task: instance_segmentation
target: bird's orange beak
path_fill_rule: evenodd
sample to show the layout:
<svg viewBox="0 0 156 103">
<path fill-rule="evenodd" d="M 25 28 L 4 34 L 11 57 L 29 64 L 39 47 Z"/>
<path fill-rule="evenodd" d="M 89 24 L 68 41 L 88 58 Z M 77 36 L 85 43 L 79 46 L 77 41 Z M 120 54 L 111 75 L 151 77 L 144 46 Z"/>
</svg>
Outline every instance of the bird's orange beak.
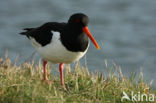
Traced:
<svg viewBox="0 0 156 103">
<path fill-rule="evenodd" d="M 82 28 L 84 33 L 88 36 L 95 46 L 99 51 L 100 48 L 96 41 L 91 34 L 87 26 L 86 26 Z"/>
</svg>

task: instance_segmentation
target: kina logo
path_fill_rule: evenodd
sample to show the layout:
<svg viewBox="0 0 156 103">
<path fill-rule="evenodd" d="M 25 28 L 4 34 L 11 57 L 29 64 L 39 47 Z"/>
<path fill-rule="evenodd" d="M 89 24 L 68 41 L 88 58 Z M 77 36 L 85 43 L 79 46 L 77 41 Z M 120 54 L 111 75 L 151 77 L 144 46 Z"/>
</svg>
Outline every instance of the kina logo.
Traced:
<svg viewBox="0 0 156 103">
<path fill-rule="evenodd" d="M 150 102 L 154 102 L 155 98 L 155 95 L 153 94 L 149 94 L 151 93 L 145 94 L 146 93 L 141 94 L 141 92 L 134 93 L 136 92 L 132 91 L 131 90 L 131 95 L 130 96 L 124 91 L 123 90 L 123 95 L 121 99 L 121 101 L 122 103 L 125 99 L 126 102 L 126 100 L 136 102 L 144 102 L 142 101 Z"/>
</svg>

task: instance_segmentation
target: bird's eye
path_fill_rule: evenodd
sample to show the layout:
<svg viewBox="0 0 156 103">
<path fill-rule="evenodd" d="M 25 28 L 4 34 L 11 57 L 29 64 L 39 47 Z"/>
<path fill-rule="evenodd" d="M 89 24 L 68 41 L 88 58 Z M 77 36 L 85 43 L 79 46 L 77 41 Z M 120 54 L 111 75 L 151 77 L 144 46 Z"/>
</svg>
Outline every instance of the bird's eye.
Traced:
<svg viewBox="0 0 156 103">
<path fill-rule="evenodd" d="M 80 19 L 76 19 L 76 22 L 79 23 L 80 21 Z"/>
</svg>

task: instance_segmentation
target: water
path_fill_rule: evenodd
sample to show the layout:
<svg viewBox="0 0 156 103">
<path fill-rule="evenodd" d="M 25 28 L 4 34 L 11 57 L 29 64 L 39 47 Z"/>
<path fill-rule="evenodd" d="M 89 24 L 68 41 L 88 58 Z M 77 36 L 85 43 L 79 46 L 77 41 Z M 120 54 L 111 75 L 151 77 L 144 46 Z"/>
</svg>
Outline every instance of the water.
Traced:
<svg viewBox="0 0 156 103">
<path fill-rule="evenodd" d="M 92 33 L 98 42 L 101 48 L 100 52 L 91 44 L 88 52 L 86 56 L 87 58 L 87 63 L 90 71 L 95 71 L 95 68 L 102 72 L 105 68 L 104 63 L 105 58 L 110 65 L 113 60 L 117 65 L 120 65 L 124 74 L 129 75 L 131 71 L 139 71 L 142 66 L 145 78 L 148 80 L 156 80 L 156 18 L 156 1 L 154 0 L 100 0 L 91 1 L 89 0 L 79 0 L 75 1 L 71 0 L 66 1 L 64 0 L 45 0 L 47 1 L 39 0 L 28 0 L 24 1 L 20 0 L 1 0 L 0 5 L 0 58 L 4 55 L 5 51 L 8 50 L 10 58 L 14 60 L 18 54 L 20 57 L 20 63 L 28 59 L 34 51 L 34 49 L 29 42 L 26 37 L 18 35 L 22 28 L 29 27 L 36 27 L 46 22 L 51 21 L 58 21 L 63 22 L 67 21 L 70 15 L 77 12 L 82 12 L 88 15 L 90 19 L 89 28 Z M 154 81 L 153 85 L 156 86 L 155 81 Z M 34 58 L 38 58 L 37 54 Z"/>
</svg>

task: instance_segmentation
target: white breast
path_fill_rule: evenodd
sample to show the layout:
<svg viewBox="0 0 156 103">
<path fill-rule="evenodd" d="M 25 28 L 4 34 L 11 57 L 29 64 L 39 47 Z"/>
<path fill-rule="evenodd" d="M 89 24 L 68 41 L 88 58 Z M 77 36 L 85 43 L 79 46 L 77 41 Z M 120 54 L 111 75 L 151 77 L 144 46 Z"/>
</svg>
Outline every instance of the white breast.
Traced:
<svg viewBox="0 0 156 103">
<path fill-rule="evenodd" d="M 88 49 L 88 46 L 87 49 L 83 52 L 72 52 L 67 50 L 63 45 L 60 40 L 60 34 L 61 33 L 52 31 L 53 35 L 51 42 L 51 43 L 43 47 L 38 43 L 34 40 L 36 39 L 31 38 L 32 44 L 36 49 L 37 51 L 42 57 L 44 59 L 54 63 L 67 63 L 67 64 L 78 60 L 84 56 Z"/>
</svg>

